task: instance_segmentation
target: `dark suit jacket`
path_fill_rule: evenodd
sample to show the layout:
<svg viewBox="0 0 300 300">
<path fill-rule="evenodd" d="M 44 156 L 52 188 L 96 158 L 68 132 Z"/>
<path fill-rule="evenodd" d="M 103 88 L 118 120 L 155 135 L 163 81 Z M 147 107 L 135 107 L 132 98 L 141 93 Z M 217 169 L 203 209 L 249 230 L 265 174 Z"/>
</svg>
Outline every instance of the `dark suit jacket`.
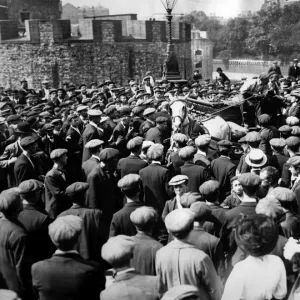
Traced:
<svg viewBox="0 0 300 300">
<path fill-rule="evenodd" d="M 300 70 L 299 66 L 296 66 L 296 69 L 293 65 L 289 67 L 288 72 L 288 76 L 292 78 L 292 79 L 296 79 L 300 74 Z"/>
<path fill-rule="evenodd" d="M 86 143 L 90 141 L 90 140 L 97 139 L 104 140 L 104 133 L 99 130 L 90 124 L 88 124 L 85 129 L 82 135 L 83 149 L 82 163 L 83 162 L 84 162 L 90 158 L 91 157 L 91 153 L 90 150 L 85 148 Z"/>
<path fill-rule="evenodd" d="M 0 239 L 0 289 L 8 289 L 13 291 L 17 293 L 21 297 L 25 293 L 26 285 L 25 280 L 28 275 L 26 271 L 26 247 L 27 239 L 25 231 L 17 222 L 7 219 L 0 213 L 0 226 L 1 230 Z"/>
<path fill-rule="evenodd" d="M 52 243 L 48 234 L 48 227 L 52 221 L 47 214 L 47 213 L 28 204 L 23 204 L 23 210 L 19 213 L 18 218 L 19 222 L 23 225 L 26 230 L 27 234 L 27 247 L 29 254 L 31 252 L 32 264 L 38 261 L 51 257 L 55 250 L 54 246 Z"/>
<path fill-rule="evenodd" d="M 139 157 L 134 155 L 129 155 L 128 157 L 120 159 L 118 163 L 118 164 L 117 168 L 121 175 L 121 179 L 122 178 L 126 175 L 131 174 L 139 174 L 139 172 L 140 170 L 148 165 L 147 162 L 146 162 Z"/>
<path fill-rule="evenodd" d="M 210 168 L 210 164 L 211 164 L 210 160 L 205 156 L 199 153 L 196 153 L 194 157 L 194 160 L 193 160 L 195 164 L 206 168 Z"/>
<path fill-rule="evenodd" d="M 103 232 L 103 225 L 102 214 L 100 210 L 96 209 L 92 209 L 83 207 L 76 204 L 72 204 L 74 205 L 69 209 L 60 214 L 59 216 L 73 215 L 81 217 L 83 220 L 83 224 L 82 231 L 79 238 L 78 243 L 77 250 L 84 259 L 88 260 L 101 261 L 101 249 L 103 245 L 106 241 Z"/>
<path fill-rule="evenodd" d="M 112 173 L 108 172 L 108 174 L 102 169 L 100 164 L 94 168 L 88 176 L 87 181 L 89 185 L 88 195 L 87 200 L 87 207 L 100 209 L 102 211 L 103 219 L 110 224 L 113 214 L 122 208 L 122 196 L 120 190 L 117 186 L 117 180 Z"/>
<path fill-rule="evenodd" d="M 205 181 L 209 180 L 208 174 L 207 170 L 203 167 L 190 162 L 185 162 L 185 163 L 181 168 L 180 166 L 181 173 L 182 175 L 186 175 L 189 179 L 188 184 L 188 191 L 190 192 L 194 192 L 199 193 L 199 188 Z"/>
<path fill-rule="evenodd" d="M 128 149 L 127 148 L 127 143 L 130 138 L 131 137 L 127 136 L 128 130 L 128 126 L 126 129 L 120 121 L 116 126 L 113 131 L 112 135 L 113 139 L 113 143 L 114 142 L 116 147 L 120 152 L 121 157 L 126 157 L 130 153 Z"/>
<path fill-rule="evenodd" d="M 100 162 L 100 160 L 98 160 L 98 159 L 94 157 L 90 157 L 89 159 L 84 162 L 83 161 L 82 168 L 82 169 L 84 173 L 85 180 L 86 180 L 88 176 L 95 167 L 97 167 Z"/>
<path fill-rule="evenodd" d="M 155 143 L 162 144 L 163 144 L 163 142 L 167 137 L 166 133 L 165 133 L 158 127 L 156 126 L 151 128 L 146 132 L 145 136 L 145 140 L 147 141 L 151 141 Z"/>
<path fill-rule="evenodd" d="M 280 228 L 283 236 L 284 236 L 288 239 L 291 237 L 298 240 L 300 237 L 300 217 L 298 214 L 288 211 L 288 212 L 282 215 L 278 222 L 280 224 Z"/>
<path fill-rule="evenodd" d="M 283 166 L 287 161 L 289 158 L 286 156 L 282 154 L 278 153 L 274 153 L 274 155 L 270 157 L 269 164 L 274 167 L 279 171 L 279 174 L 282 174 Z"/>
<path fill-rule="evenodd" d="M 67 144 L 60 136 L 54 135 L 53 136 L 53 142 L 51 141 L 50 140 L 47 135 L 42 138 L 42 142 L 44 146 L 45 152 L 49 157 L 51 153 L 51 152 L 56 149 L 63 149 L 67 148 Z"/>
<path fill-rule="evenodd" d="M 64 179 L 59 170 L 53 168 L 46 174 L 44 183 L 45 185 L 45 198 L 46 210 L 48 213 L 50 218 L 54 219 L 62 212 L 66 210 L 71 207 L 72 203 L 71 202 L 65 193 L 67 187 L 68 187 L 69 183 Z"/>
<path fill-rule="evenodd" d="M 122 235 L 132 236 L 136 234 L 137 233 L 136 229 L 134 225 L 131 221 L 130 218 L 130 214 L 138 208 L 143 206 L 143 203 L 135 202 L 129 202 L 131 203 L 126 203 L 124 207 L 120 210 L 114 214 L 111 222 L 110 229 L 109 237 L 113 237 L 121 234 Z"/>
<path fill-rule="evenodd" d="M 150 275 L 155 276 L 156 272 L 155 265 L 156 253 L 159 249 L 163 247 L 163 245 L 157 241 L 152 237 L 144 233 L 139 232 L 132 238 L 135 244 L 133 257 L 131 261 L 131 266 L 135 268 L 136 271 L 143 275 Z"/>
<path fill-rule="evenodd" d="M 114 279 L 113 284 L 103 291 L 100 296 L 100 300 L 147 300 L 159 300 L 158 283 L 158 278 L 154 276 L 147 276 L 141 275 L 135 271 L 131 271 L 123 274 L 117 275 Z"/>
<path fill-rule="evenodd" d="M 55 254 L 49 259 L 37 263 L 32 266 L 33 287 L 37 290 L 40 300 L 79 300 L 86 299 L 93 300 L 99 299 L 99 294 L 105 287 L 105 282 L 104 271 L 98 263 L 94 262 L 89 262 L 83 259 L 79 254 L 73 253 L 64 253 L 60 254 Z"/>
<path fill-rule="evenodd" d="M 28 90 L 21 89 L 17 92 L 19 92 L 19 104 L 26 104 L 26 96 L 29 94 L 30 90 L 26 89 Z"/>
<path fill-rule="evenodd" d="M 160 215 L 164 207 L 166 201 L 171 198 L 172 194 L 169 188 L 168 183 L 171 178 L 170 177 L 169 170 L 165 168 L 160 165 L 151 163 L 152 164 L 140 170 L 139 174 L 142 180 L 144 193 L 144 201 L 145 205 L 154 207 L 154 208 L 158 209 Z"/>
<path fill-rule="evenodd" d="M 213 177 L 219 182 L 220 186 L 220 199 L 219 197 L 220 202 L 224 202 L 222 201 L 230 194 L 231 188 L 231 181 L 230 183 L 231 178 L 235 176 L 236 168 L 236 167 L 231 161 L 229 158 L 223 157 L 222 156 L 212 161 L 211 165 L 211 169 Z"/>
<path fill-rule="evenodd" d="M 17 187 L 21 182 L 31 179 L 35 179 L 38 180 L 38 174 L 36 170 L 26 156 L 22 153 L 18 158 L 14 166 L 14 173 Z M 33 157 L 30 157 L 32 161 L 36 168 L 37 163 Z"/>
</svg>

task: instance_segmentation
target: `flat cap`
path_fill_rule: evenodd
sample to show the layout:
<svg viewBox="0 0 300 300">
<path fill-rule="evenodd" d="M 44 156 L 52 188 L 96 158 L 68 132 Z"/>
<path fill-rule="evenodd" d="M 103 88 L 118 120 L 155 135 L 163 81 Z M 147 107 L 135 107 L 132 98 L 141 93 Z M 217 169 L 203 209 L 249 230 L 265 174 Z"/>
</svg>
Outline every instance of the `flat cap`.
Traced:
<svg viewBox="0 0 300 300">
<path fill-rule="evenodd" d="M 76 110 L 78 112 L 86 110 L 88 110 L 89 107 L 84 105 L 79 105 Z"/>
<path fill-rule="evenodd" d="M 116 111 L 116 106 L 114 105 L 110 105 L 112 106 L 107 107 L 105 111 L 106 114 L 109 115 L 115 111 Z"/>
<path fill-rule="evenodd" d="M 238 140 L 238 143 L 247 143 L 245 137 L 245 136 L 241 138 Z"/>
<path fill-rule="evenodd" d="M 271 191 L 271 195 L 272 195 L 279 201 L 281 201 L 292 202 L 296 200 L 296 197 L 294 192 L 287 188 L 280 187 L 276 187 Z"/>
<path fill-rule="evenodd" d="M 296 253 L 300 253 L 300 242 L 292 237 L 290 237 L 284 247 L 284 258 L 289 260 L 291 261 Z"/>
<path fill-rule="evenodd" d="M 15 294 L 15 292 L 11 290 L 1 289 L 0 292 L 0 299 L 3 300 L 18 300 L 20 299 L 17 294 L 16 292 Z"/>
<path fill-rule="evenodd" d="M 157 117 L 156 119 L 156 123 L 160 124 L 165 123 L 168 121 L 168 118 L 160 116 L 161 117 Z"/>
<path fill-rule="evenodd" d="M 155 144 L 153 145 L 148 149 L 147 154 L 148 158 L 154 160 L 159 159 L 163 156 L 164 150 L 164 146 L 160 144 Z"/>
<path fill-rule="evenodd" d="M 267 114 L 263 114 L 259 116 L 258 119 L 259 123 L 262 125 L 268 125 L 270 123 L 271 117 Z"/>
<path fill-rule="evenodd" d="M 53 93 L 57 93 L 58 92 L 57 89 L 50 89 L 49 94 L 51 95 Z"/>
<path fill-rule="evenodd" d="M 195 140 L 195 145 L 198 147 L 204 146 L 208 145 L 211 141 L 211 136 L 208 134 L 203 134 L 205 135 L 198 136 Z"/>
<path fill-rule="evenodd" d="M 291 164 L 289 165 L 299 168 L 300 166 L 300 156 L 294 156 L 290 158 L 289 158 L 287 162 L 287 164 Z"/>
<path fill-rule="evenodd" d="M 286 146 L 286 142 L 285 139 L 279 138 L 274 138 L 272 139 L 271 139 L 269 143 L 270 143 L 271 146 L 280 148 L 284 148 Z"/>
<path fill-rule="evenodd" d="M 87 190 L 88 190 L 89 186 L 89 184 L 84 182 L 76 182 L 68 186 L 66 190 L 66 194 L 71 195 L 78 193 L 81 193 Z"/>
<path fill-rule="evenodd" d="M 195 220 L 200 221 L 205 220 L 210 216 L 212 212 L 212 208 L 210 206 L 203 202 L 201 202 L 197 201 L 199 202 L 192 203 L 190 207 L 190 209 L 195 215 Z"/>
<path fill-rule="evenodd" d="M 130 150 L 131 150 L 139 146 L 142 146 L 143 142 L 143 138 L 141 137 L 136 137 L 128 141 L 127 145 L 127 149 Z"/>
<path fill-rule="evenodd" d="M 135 174 L 128 174 L 118 181 L 118 187 L 122 190 L 126 191 L 127 190 L 138 189 L 140 186 L 141 181 L 141 177 L 139 175 Z"/>
<path fill-rule="evenodd" d="M 165 219 L 165 224 L 168 231 L 174 234 L 181 232 L 188 229 L 189 228 L 193 225 L 194 219 L 195 218 L 194 214 L 191 210 L 187 208 L 182 208 L 184 209 L 178 209 L 174 210 L 167 215 Z"/>
<path fill-rule="evenodd" d="M 257 142 L 261 141 L 261 137 L 259 133 L 257 132 L 250 132 L 245 136 L 245 140 L 248 142 Z"/>
<path fill-rule="evenodd" d="M 261 181 L 260 177 L 257 175 L 253 173 L 244 173 L 238 177 L 238 179 L 241 185 L 247 187 L 254 187 L 260 185 Z"/>
<path fill-rule="evenodd" d="M 279 132 L 284 132 L 288 133 L 292 131 L 292 128 L 288 125 L 284 125 L 278 128 Z"/>
<path fill-rule="evenodd" d="M 179 286 L 175 286 L 167 291 L 163 296 L 161 299 L 162 300 L 174 300 L 193 299 L 201 299 L 199 291 L 195 286 L 189 285 L 177 285 Z"/>
<path fill-rule="evenodd" d="M 120 154 L 119 150 L 112 148 L 107 148 L 103 149 L 100 153 L 99 157 L 101 161 L 105 162 L 115 158 Z"/>
<path fill-rule="evenodd" d="M 289 147 L 293 147 L 300 146 L 300 138 L 295 136 L 292 136 L 286 139 L 286 145 Z"/>
<path fill-rule="evenodd" d="M 0 117 L 0 125 L 5 124 L 6 119 L 4 117 Z"/>
<path fill-rule="evenodd" d="M 119 117 L 123 117 L 128 116 L 131 114 L 131 108 L 127 107 L 129 106 L 126 106 L 122 107 L 119 111 Z"/>
<path fill-rule="evenodd" d="M 298 118 L 293 116 L 289 117 L 286 119 L 286 121 L 287 125 L 292 126 L 299 125 L 299 121 L 300 122 Z"/>
<path fill-rule="evenodd" d="M 199 190 L 200 194 L 204 196 L 208 196 L 214 194 L 218 191 L 220 187 L 219 183 L 215 180 L 210 180 L 205 182 L 200 186 Z"/>
<path fill-rule="evenodd" d="M 187 146 L 185 147 L 181 149 L 180 149 L 179 153 L 178 153 L 180 157 L 184 160 L 189 158 L 195 155 L 197 151 L 195 147 L 189 146 Z"/>
<path fill-rule="evenodd" d="M 145 206 L 141 207 L 140 207 L 135 210 L 130 214 L 130 221 L 138 227 L 142 227 L 142 228 L 146 225 L 154 224 L 156 221 L 158 216 L 157 213 L 154 208 Z"/>
<path fill-rule="evenodd" d="M 184 193 L 180 198 L 180 204 L 181 204 L 183 208 L 190 208 L 191 205 L 196 202 L 201 201 L 201 195 L 199 193 L 193 192 L 186 192 L 188 193 Z"/>
<path fill-rule="evenodd" d="M 97 117 L 102 115 L 102 112 L 99 110 L 89 110 L 88 113 L 88 115 L 93 117 Z"/>
<path fill-rule="evenodd" d="M 43 128 L 44 131 L 52 131 L 54 129 L 54 125 L 50 123 L 48 123 L 44 125 Z"/>
<path fill-rule="evenodd" d="M 149 148 L 155 144 L 154 142 L 150 141 L 143 141 L 142 148 L 143 150 Z"/>
<path fill-rule="evenodd" d="M 143 114 L 143 116 L 146 116 L 156 112 L 156 109 L 154 108 L 146 108 Z"/>
<path fill-rule="evenodd" d="M 172 139 L 176 142 L 183 144 L 188 142 L 188 138 L 185 134 L 179 133 L 175 133 L 174 135 L 173 133 Z"/>
<path fill-rule="evenodd" d="M 169 185 L 172 186 L 179 185 L 183 183 L 188 182 L 189 178 L 185 175 L 178 175 L 174 176 L 169 182 Z"/>
<path fill-rule="evenodd" d="M 97 139 L 92 139 L 94 140 L 90 140 L 87 144 L 86 142 L 85 148 L 89 149 L 93 149 L 98 147 L 102 145 L 103 143 L 104 145 L 104 141 Z"/>
<path fill-rule="evenodd" d="M 126 258 L 130 259 L 133 253 L 134 249 L 134 245 L 135 245 L 133 240 L 132 237 L 127 236 L 123 235 L 119 235 L 109 239 L 103 246 L 101 250 L 101 255 L 103 259 L 113 266 L 116 261 L 118 262 L 123 259 Z"/>
<path fill-rule="evenodd" d="M 222 140 L 217 143 L 218 147 L 225 148 L 229 148 L 233 145 L 232 144 L 230 141 L 226 140 Z"/>
<path fill-rule="evenodd" d="M 45 111 L 39 114 L 39 116 L 43 118 L 51 117 L 51 114 L 47 111 Z"/>
<path fill-rule="evenodd" d="M 37 180 L 33 179 L 28 179 L 30 180 L 23 181 L 19 186 L 19 190 L 20 194 L 26 194 L 34 192 L 43 188 L 43 183 Z"/>
<path fill-rule="evenodd" d="M 18 121 L 20 120 L 20 116 L 15 114 L 14 115 L 10 115 L 6 120 L 7 122 L 11 122 Z"/>
<path fill-rule="evenodd" d="M 137 106 L 133 108 L 132 111 L 133 115 L 137 115 L 143 112 L 145 109 L 143 106 Z"/>
<path fill-rule="evenodd" d="M 21 147 L 27 147 L 35 143 L 36 143 L 37 139 L 32 136 L 28 136 L 23 138 L 22 138 L 20 142 Z"/>
<path fill-rule="evenodd" d="M 50 155 L 50 157 L 52 160 L 57 159 L 68 153 L 68 150 L 66 149 L 56 149 L 52 151 Z"/>
</svg>

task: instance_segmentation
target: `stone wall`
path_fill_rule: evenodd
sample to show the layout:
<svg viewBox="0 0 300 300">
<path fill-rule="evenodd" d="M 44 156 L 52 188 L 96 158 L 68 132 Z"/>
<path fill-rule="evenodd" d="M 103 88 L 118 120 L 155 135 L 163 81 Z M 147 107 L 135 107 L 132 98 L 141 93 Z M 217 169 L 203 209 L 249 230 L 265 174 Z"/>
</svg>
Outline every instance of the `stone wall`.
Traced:
<svg viewBox="0 0 300 300">
<path fill-rule="evenodd" d="M 6 37 L 0 41 L 0 86 L 9 87 L 17 87 L 21 79 L 26 78 L 32 87 L 39 88 L 41 80 L 45 77 L 49 77 L 53 87 L 58 87 L 65 80 L 69 80 L 75 84 L 84 82 L 89 83 L 93 81 L 101 82 L 107 79 L 111 79 L 121 84 L 126 84 L 127 80 L 135 75 L 142 77 L 150 70 L 156 78 L 160 78 L 167 48 L 167 42 L 165 22 L 145 21 L 146 33 L 145 39 L 136 39 L 131 36 L 122 36 L 122 21 L 110 20 L 85 20 L 81 25 L 82 38 L 71 37 L 70 30 L 70 21 L 66 20 L 47 21 L 35 20 L 27 20 L 26 25 L 27 34 L 25 38 Z M 180 24 L 180 39 L 176 40 L 175 44 L 181 75 L 186 78 L 190 77 L 192 72 L 191 57 L 191 29 L 189 24 Z"/>
</svg>

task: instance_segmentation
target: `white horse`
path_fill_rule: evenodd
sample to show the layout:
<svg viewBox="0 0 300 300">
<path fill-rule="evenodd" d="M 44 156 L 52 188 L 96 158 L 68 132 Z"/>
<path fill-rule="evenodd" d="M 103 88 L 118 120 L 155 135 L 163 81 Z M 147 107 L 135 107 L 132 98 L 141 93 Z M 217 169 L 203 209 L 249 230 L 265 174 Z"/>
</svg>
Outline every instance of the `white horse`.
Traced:
<svg viewBox="0 0 300 300">
<path fill-rule="evenodd" d="M 185 98 L 173 98 L 170 104 L 171 113 L 172 117 L 172 124 L 174 132 L 180 132 L 185 134 L 193 139 L 198 135 L 203 133 L 199 128 L 201 127 L 196 120 L 189 116 L 188 111 L 186 100 Z M 203 122 L 203 126 L 202 130 L 207 130 L 210 135 L 218 140 L 231 140 L 231 135 L 243 136 L 247 133 L 247 129 L 236 124 L 232 122 L 227 122 L 219 116 L 215 116 L 215 117 Z"/>
</svg>

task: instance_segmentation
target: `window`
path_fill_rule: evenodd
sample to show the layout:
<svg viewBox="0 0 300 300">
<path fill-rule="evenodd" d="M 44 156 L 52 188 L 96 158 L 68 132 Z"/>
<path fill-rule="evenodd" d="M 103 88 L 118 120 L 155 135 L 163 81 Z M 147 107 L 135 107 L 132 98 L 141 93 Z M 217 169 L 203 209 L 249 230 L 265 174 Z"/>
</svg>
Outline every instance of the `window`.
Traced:
<svg viewBox="0 0 300 300">
<path fill-rule="evenodd" d="M 195 68 L 202 68 L 202 61 L 200 61 L 195 64 Z"/>
<path fill-rule="evenodd" d="M 199 50 L 195 50 L 195 55 L 202 55 L 202 50 L 198 49 Z"/>
<path fill-rule="evenodd" d="M 21 22 L 23 22 L 24 24 L 25 20 L 29 20 L 30 18 L 30 12 L 26 11 L 22 11 L 21 13 L 20 11 Z"/>
</svg>

